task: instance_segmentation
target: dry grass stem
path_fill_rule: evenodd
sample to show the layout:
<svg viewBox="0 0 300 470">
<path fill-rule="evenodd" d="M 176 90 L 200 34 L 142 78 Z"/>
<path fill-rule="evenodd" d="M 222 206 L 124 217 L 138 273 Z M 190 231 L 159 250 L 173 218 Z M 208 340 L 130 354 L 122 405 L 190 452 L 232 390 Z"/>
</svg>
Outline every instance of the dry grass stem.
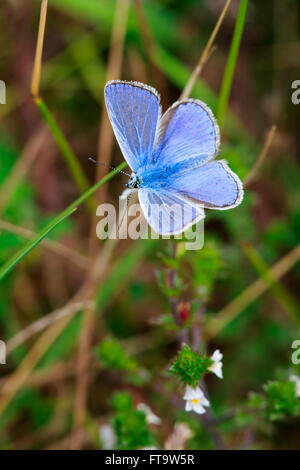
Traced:
<svg viewBox="0 0 300 470">
<path fill-rule="evenodd" d="M 31 87 L 31 92 L 34 97 L 39 97 L 39 90 L 41 73 L 42 59 L 43 46 L 45 30 L 47 12 L 48 0 L 42 0 L 41 6 L 41 10 L 39 27 L 38 36 L 35 55 L 32 80 Z"/>
<path fill-rule="evenodd" d="M 87 270 L 89 266 L 89 262 L 88 258 L 80 254 L 69 247 L 61 243 L 53 241 L 46 238 L 41 241 L 40 245 L 49 250 L 67 259 L 82 269 Z M 15 225 L 3 220 L 0 220 L 0 229 L 7 231 L 28 239 L 33 239 L 37 234 L 29 229 Z"/>
<path fill-rule="evenodd" d="M 218 314 L 205 325 L 205 337 L 212 338 L 216 336 L 219 332 L 253 302 L 259 298 L 262 294 L 268 290 L 269 286 L 268 282 L 266 280 L 259 278 L 247 288 L 226 306 L 220 310 Z M 299 245 L 278 261 L 270 270 L 270 275 L 278 280 L 288 272 L 300 259 L 300 245 Z"/>
<path fill-rule="evenodd" d="M 81 301 L 68 304 L 62 308 L 58 309 L 43 317 L 31 324 L 29 326 L 22 330 L 7 342 L 7 354 L 9 354 L 19 346 L 29 339 L 35 334 L 40 332 L 48 327 L 52 324 L 61 319 L 69 315 L 71 315 L 85 308 L 89 308 L 94 306 L 94 302 L 88 301 Z"/>
<path fill-rule="evenodd" d="M 189 97 L 195 83 L 197 79 L 201 73 L 204 65 L 207 61 L 211 55 L 213 51 L 213 43 L 222 23 L 228 9 L 232 0 L 227 0 L 215 26 L 209 39 L 205 47 L 197 65 L 196 66 L 179 98 L 181 100 Z"/>
<path fill-rule="evenodd" d="M 255 163 L 253 167 L 244 181 L 244 187 L 246 188 L 254 181 L 258 174 L 260 169 L 263 164 L 271 145 L 276 131 L 276 125 L 272 125 L 271 129 L 270 130 L 267 135 L 264 145 L 260 154 L 259 157 Z"/>
<path fill-rule="evenodd" d="M 76 384 L 76 388 L 74 410 L 74 423 L 71 444 L 71 449 L 81 449 L 83 444 L 81 430 L 85 420 L 88 389 L 88 378 L 87 373 L 91 354 L 90 353 L 93 332 L 95 320 L 95 308 L 85 310 L 83 317 L 83 327 L 79 343 L 77 365 Z M 115 18 L 112 33 L 107 72 L 107 80 L 120 78 L 123 58 L 123 48 L 126 31 L 130 0 L 117 0 L 115 10 Z M 100 122 L 97 159 L 106 165 L 97 165 L 97 179 L 104 177 L 110 164 L 113 141 L 113 132 L 104 106 L 102 110 Z M 92 270 L 95 274 L 97 270 L 97 261 L 94 268 L 95 253 L 97 252 L 98 241 L 95 236 L 96 217 L 94 217 L 92 223 L 90 235 L 90 254 Z M 100 188 L 98 195 L 98 200 L 99 204 L 107 200 L 107 184 Z M 106 251 L 107 260 L 110 259 L 116 240 L 108 240 Z M 97 283 L 92 281 L 92 277 L 90 277 L 94 291 L 98 288 Z M 102 265 L 100 267 L 100 274 L 103 270 Z"/>
</svg>

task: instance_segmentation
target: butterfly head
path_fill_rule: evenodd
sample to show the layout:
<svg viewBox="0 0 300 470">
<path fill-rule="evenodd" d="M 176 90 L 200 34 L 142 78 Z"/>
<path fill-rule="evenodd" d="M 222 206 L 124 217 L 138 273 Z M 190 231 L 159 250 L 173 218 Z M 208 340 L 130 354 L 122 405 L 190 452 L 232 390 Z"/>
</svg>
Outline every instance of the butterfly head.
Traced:
<svg viewBox="0 0 300 470">
<path fill-rule="evenodd" d="M 138 189 L 142 187 L 143 183 L 142 177 L 136 174 L 137 173 L 132 173 L 129 180 L 127 181 L 126 186 L 127 188 L 132 189 Z"/>
</svg>

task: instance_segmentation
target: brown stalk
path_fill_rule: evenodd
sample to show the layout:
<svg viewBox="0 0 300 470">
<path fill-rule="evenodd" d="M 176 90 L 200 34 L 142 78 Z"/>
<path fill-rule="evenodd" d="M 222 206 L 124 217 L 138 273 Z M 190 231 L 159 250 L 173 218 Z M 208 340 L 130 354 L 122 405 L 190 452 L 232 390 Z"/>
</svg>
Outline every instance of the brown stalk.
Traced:
<svg viewBox="0 0 300 470">
<path fill-rule="evenodd" d="M 0 415 L 1 415 L 19 390 L 23 387 L 30 376 L 32 371 L 46 352 L 50 346 L 64 329 L 70 320 L 71 316 L 68 316 L 58 321 L 45 331 L 36 342 L 25 357 L 17 369 L 5 382 L 0 393 Z"/>
<path fill-rule="evenodd" d="M 46 238 L 40 242 L 40 245 L 49 250 L 67 259 L 82 269 L 87 270 L 89 265 L 89 259 L 63 244 Z M 34 232 L 26 228 L 15 225 L 3 220 L 0 220 L 0 229 L 10 232 L 25 238 L 30 239 L 34 238 L 36 235 Z"/>
<path fill-rule="evenodd" d="M 16 370 L 8 377 L 0 391 L 0 416 L 4 411 L 16 394 L 26 383 L 35 367 L 53 343 L 66 327 L 74 316 L 74 313 L 69 315 L 65 315 L 46 329 L 32 347 Z M 68 309 L 71 304 L 84 301 L 89 301 L 94 295 L 94 283 L 92 286 L 88 279 L 78 292 L 63 308 Z M 108 267 L 109 256 L 105 257 L 105 248 L 104 248 L 98 259 L 97 266 L 101 266 L 101 270 L 97 268 L 98 282 L 100 283 Z M 93 270 L 91 275 L 95 274 Z"/>
<path fill-rule="evenodd" d="M 179 98 L 181 100 L 189 97 L 195 83 L 197 79 L 201 73 L 204 65 L 207 61 L 211 55 L 213 51 L 213 43 L 222 23 L 228 9 L 232 0 L 227 0 L 209 39 L 205 47 L 197 65 L 191 75 L 191 76 Z"/>
<path fill-rule="evenodd" d="M 123 48 L 126 31 L 127 20 L 130 0 L 118 0 L 116 4 L 115 19 L 112 32 L 109 56 L 108 61 L 106 80 L 119 79 L 121 74 Z M 107 114 L 106 107 L 103 106 L 100 121 L 98 145 L 98 150 L 97 154 L 98 160 L 106 165 L 97 165 L 96 172 L 98 180 L 104 177 L 110 164 L 113 141 L 113 131 Z M 99 188 L 98 197 L 99 204 L 107 200 L 107 184 Z"/>
<path fill-rule="evenodd" d="M 199 60 L 199 61 L 179 98 L 181 100 L 189 97 L 196 80 L 202 72 L 203 66 L 209 58 L 216 48 L 213 45 L 214 40 L 219 29 L 222 23 L 226 13 L 230 5 L 231 0 L 227 0 L 227 1 L 219 17 L 217 22 L 207 43 Z M 175 323 L 180 327 L 181 321 L 179 316 L 178 307 L 178 298 L 170 298 L 170 304 L 171 310 Z M 171 288 L 175 288 L 175 282 L 176 272 L 174 269 L 170 271 L 169 280 L 169 284 Z M 172 249 L 172 257 L 176 260 L 177 249 L 177 245 L 178 244 L 174 243 Z M 182 331 L 179 335 L 181 342 L 186 338 Z"/>
<path fill-rule="evenodd" d="M 79 449 L 83 447 L 82 429 L 85 420 L 88 390 L 88 371 L 91 354 L 91 345 L 96 313 L 94 308 L 89 308 L 84 312 L 83 321 L 83 326 L 79 344 L 78 353 L 76 379 L 76 388 L 74 408 L 74 417 L 73 432 L 71 442 L 71 449 Z M 122 64 L 123 46 L 125 37 L 130 0 L 118 0 L 116 4 L 115 17 L 112 33 L 108 63 L 107 80 L 116 79 L 120 77 Z M 104 177 L 110 164 L 113 139 L 113 132 L 107 114 L 105 107 L 103 106 L 100 122 L 98 149 L 98 160 L 107 165 L 97 165 L 97 179 Z M 90 236 L 90 255 L 92 266 L 97 248 L 97 240 L 95 236 L 95 230 L 96 218 L 94 217 L 92 224 Z M 99 204 L 107 199 L 107 186 L 105 185 L 99 189 L 98 198 Z M 106 244 L 110 253 L 109 258 L 116 243 L 116 240 L 109 240 Z M 98 288 L 97 283 L 92 282 L 94 291 Z"/>
<path fill-rule="evenodd" d="M 271 129 L 270 130 L 267 135 L 264 145 L 260 154 L 258 158 L 253 167 L 247 176 L 244 181 L 244 187 L 246 188 L 254 181 L 258 174 L 260 169 L 263 164 L 268 152 L 273 140 L 276 130 L 276 125 L 272 125 Z"/>
<path fill-rule="evenodd" d="M 42 57 L 44 37 L 45 32 L 46 20 L 47 12 L 48 0 L 42 0 L 39 27 L 35 56 L 31 86 L 31 92 L 34 97 L 38 97 L 39 95 L 40 79 L 41 75 Z"/>
<path fill-rule="evenodd" d="M 7 341 L 6 351 L 8 355 L 20 345 L 29 339 L 34 335 L 39 332 L 40 332 L 59 320 L 67 316 L 72 315 L 77 312 L 85 308 L 89 308 L 93 306 L 93 302 L 89 301 L 82 301 L 80 302 L 68 303 L 67 305 L 61 308 L 56 310 L 34 322 Z"/>
<path fill-rule="evenodd" d="M 56 380 L 60 380 L 74 376 L 74 367 L 75 365 L 74 360 L 71 360 L 67 362 L 61 362 L 55 363 L 51 366 L 45 369 L 39 369 L 33 373 L 31 375 L 26 382 L 28 386 L 38 387 L 42 387 L 49 384 L 54 382 Z M 1 395 L 1 389 L 8 377 L 3 375 L 0 380 L 0 397 Z"/>
<path fill-rule="evenodd" d="M 205 337 L 210 339 L 214 337 L 246 308 L 268 290 L 270 284 L 264 279 L 259 278 L 234 299 L 229 304 L 219 311 L 215 318 L 210 320 L 205 326 Z M 300 244 L 296 247 L 278 261 L 270 270 L 270 275 L 278 280 L 288 272 L 300 259 Z"/>
<path fill-rule="evenodd" d="M 141 37 L 144 44 L 145 50 L 148 56 L 151 75 L 153 80 L 155 84 L 159 83 L 161 88 L 165 90 L 165 77 L 157 66 L 159 62 L 159 57 L 157 47 L 147 18 L 144 9 L 142 0 L 134 0 L 133 4 L 139 26 Z"/>
</svg>

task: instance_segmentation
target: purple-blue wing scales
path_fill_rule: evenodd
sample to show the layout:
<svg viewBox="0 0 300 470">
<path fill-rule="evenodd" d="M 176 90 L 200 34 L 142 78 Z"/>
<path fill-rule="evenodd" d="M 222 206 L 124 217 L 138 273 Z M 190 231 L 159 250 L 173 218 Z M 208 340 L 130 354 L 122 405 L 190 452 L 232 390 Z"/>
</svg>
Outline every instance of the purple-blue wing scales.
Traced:
<svg viewBox="0 0 300 470">
<path fill-rule="evenodd" d="M 181 233 L 200 220 L 204 218 L 204 213 L 203 209 L 194 205 L 174 194 L 163 191 L 155 191 L 144 188 L 139 190 L 139 199 L 142 210 L 148 223 L 156 233 L 163 235 L 173 235 Z"/>
<path fill-rule="evenodd" d="M 191 171 L 185 171 L 179 173 L 169 180 L 166 190 L 173 194 L 177 194 L 195 204 L 205 208 L 221 209 L 228 209 L 237 206 L 243 200 L 243 187 L 241 182 L 236 174 L 232 172 L 225 161 L 220 160 L 218 161 L 211 161 Z"/>
<path fill-rule="evenodd" d="M 198 165 L 202 164 L 213 158 L 218 152 L 220 140 L 219 129 L 215 119 L 210 109 L 200 100 L 186 99 L 175 103 L 168 109 L 161 119 L 157 131 L 155 149 L 152 162 L 164 166 L 178 165 L 190 159 L 196 161 Z"/>
<path fill-rule="evenodd" d="M 159 96 L 155 89 L 149 86 L 136 82 L 129 82 L 114 80 L 106 84 L 105 89 L 105 100 L 109 116 L 114 132 L 124 156 L 132 170 L 135 171 L 149 160 L 153 152 L 155 138 L 157 125 L 160 114 Z"/>
</svg>

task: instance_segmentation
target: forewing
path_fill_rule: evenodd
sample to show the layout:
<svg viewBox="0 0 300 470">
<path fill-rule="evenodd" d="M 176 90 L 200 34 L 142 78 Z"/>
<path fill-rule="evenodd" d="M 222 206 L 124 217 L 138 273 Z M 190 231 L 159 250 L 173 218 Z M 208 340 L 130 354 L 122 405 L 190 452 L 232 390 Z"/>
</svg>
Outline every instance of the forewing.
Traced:
<svg viewBox="0 0 300 470">
<path fill-rule="evenodd" d="M 167 166 L 176 165 L 184 162 L 189 159 L 197 161 L 198 165 L 202 164 L 214 157 L 218 151 L 220 141 L 218 125 L 210 109 L 200 100 L 186 99 L 175 103 L 168 109 L 161 119 L 157 131 L 154 155 L 152 161 L 157 164 Z"/>
<path fill-rule="evenodd" d="M 181 233 L 204 217 L 204 210 L 191 204 L 186 200 L 179 197 L 174 194 L 142 188 L 139 191 L 139 201 L 144 214 L 147 221 L 156 233 L 163 235 L 173 235 Z"/>
<path fill-rule="evenodd" d="M 114 132 L 124 156 L 132 170 L 135 171 L 142 166 L 148 161 L 153 152 L 154 143 L 156 132 L 157 124 L 160 112 L 159 96 L 155 89 L 141 83 L 120 81 L 115 80 L 107 83 L 105 87 L 105 100 L 109 116 Z"/>
<path fill-rule="evenodd" d="M 174 176 L 168 183 L 166 190 L 185 198 L 192 203 L 206 208 L 223 209 L 228 209 L 236 206 L 243 200 L 243 187 L 241 182 L 235 173 L 230 170 L 226 162 L 221 161 L 212 161 L 190 171 L 185 171 Z"/>
</svg>

